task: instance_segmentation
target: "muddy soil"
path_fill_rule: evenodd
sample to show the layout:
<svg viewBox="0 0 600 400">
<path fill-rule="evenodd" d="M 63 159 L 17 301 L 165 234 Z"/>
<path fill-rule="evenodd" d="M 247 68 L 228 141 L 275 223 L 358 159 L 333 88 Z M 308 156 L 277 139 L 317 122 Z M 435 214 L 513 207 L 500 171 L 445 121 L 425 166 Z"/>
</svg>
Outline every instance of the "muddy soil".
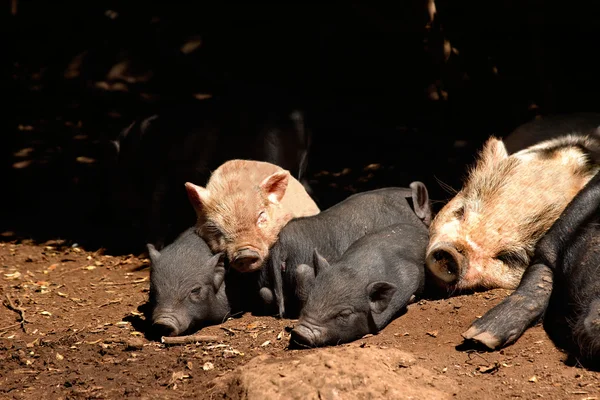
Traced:
<svg viewBox="0 0 600 400">
<path fill-rule="evenodd" d="M 42 243 L 25 241 L 0 243 L 0 276 L 2 304 L 0 308 L 0 399 L 114 399 L 133 398 L 156 399 L 268 399 L 439 398 L 474 399 L 595 399 L 600 398 L 600 374 L 580 368 L 554 347 L 540 326 L 533 327 L 515 344 L 499 352 L 483 352 L 464 346 L 460 335 L 472 321 L 505 297 L 509 291 L 497 290 L 439 300 L 421 300 L 409 306 L 408 312 L 394 321 L 380 333 L 345 345 L 323 349 L 288 350 L 289 329 L 296 321 L 246 315 L 227 320 L 221 325 L 204 328 L 200 333 L 215 336 L 215 340 L 182 345 L 167 345 L 146 336 L 146 323 L 142 312 L 148 296 L 148 260 L 138 255 L 113 256 L 68 245 L 58 240 Z"/>
</svg>

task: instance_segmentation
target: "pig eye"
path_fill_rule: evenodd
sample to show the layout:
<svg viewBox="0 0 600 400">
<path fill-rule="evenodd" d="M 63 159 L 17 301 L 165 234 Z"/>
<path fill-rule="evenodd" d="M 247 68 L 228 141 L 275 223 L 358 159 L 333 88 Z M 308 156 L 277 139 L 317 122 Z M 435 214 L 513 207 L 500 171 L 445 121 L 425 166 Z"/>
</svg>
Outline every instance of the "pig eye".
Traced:
<svg viewBox="0 0 600 400">
<path fill-rule="evenodd" d="M 527 265 L 529 263 L 529 259 L 526 253 L 517 252 L 513 251 L 500 251 L 494 258 L 502 262 L 508 266 L 511 267 L 511 266 L 518 267 L 523 265 Z"/>
<path fill-rule="evenodd" d="M 462 206 L 453 212 L 455 217 L 456 218 L 460 220 L 464 217 L 464 213 L 465 211 L 464 206 Z"/>
<path fill-rule="evenodd" d="M 349 318 L 352 313 L 352 310 L 348 309 L 347 309 L 340 311 L 336 317 L 337 318 L 341 320 L 345 320 Z"/>
<path fill-rule="evenodd" d="M 264 211 L 263 211 L 259 214 L 257 222 L 258 227 L 264 225 L 267 221 L 267 217 L 268 219 L 267 213 Z"/>
<path fill-rule="evenodd" d="M 190 299 L 195 302 L 198 302 L 202 300 L 202 286 L 199 286 L 195 288 L 190 292 Z"/>
</svg>

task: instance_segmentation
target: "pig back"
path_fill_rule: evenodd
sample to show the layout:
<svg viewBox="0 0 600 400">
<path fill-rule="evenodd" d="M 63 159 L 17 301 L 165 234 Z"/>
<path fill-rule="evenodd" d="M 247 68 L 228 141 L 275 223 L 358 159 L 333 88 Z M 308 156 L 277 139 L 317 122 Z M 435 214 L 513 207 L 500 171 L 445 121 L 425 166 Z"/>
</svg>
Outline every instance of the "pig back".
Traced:
<svg viewBox="0 0 600 400">
<path fill-rule="evenodd" d="M 336 261 L 357 240 L 368 234 L 397 223 L 407 223 L 426 233 L 428 228 L 416 215 L 408 201 L 412 196 L 412 189 L 391 187 L 354 194 L 337 204 L 313 216 L 292 219 L 281 231 L 277 241 L 271 249 L 265 270 L 258 281 L 258 287 L 268 287 L 285 297 L 285 311 L 288 316 L 296 316 L 300 310 L 300 304 L 296 294 L 297 284 L 295 270 L 302 263 L 314 268 L 313 253 L 315 249 L 330 262 Z"/>
<path fill-rule="evenodd" d="M 562 114 L 542 117 L 528 122 L 518 127 L 505 138 L 503 140 L 508 153 L 511 154 L 546 140 L 556 138 L 567 134 L 582 135 L 592 134 L 600 139 L 600 136 L 596 130 L 600 125 L 600 113 L 581 112 L 579 113 Z"/>
</svg>

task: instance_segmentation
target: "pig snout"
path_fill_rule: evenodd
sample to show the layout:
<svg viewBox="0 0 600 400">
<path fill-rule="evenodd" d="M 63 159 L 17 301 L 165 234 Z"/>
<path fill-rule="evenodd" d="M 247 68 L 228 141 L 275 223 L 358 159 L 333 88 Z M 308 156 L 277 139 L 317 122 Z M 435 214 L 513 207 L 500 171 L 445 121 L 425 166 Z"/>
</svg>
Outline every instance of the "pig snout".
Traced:
<svg viewBox="0 0 600 400">
<path fill-rule="evenodd" d="M 231 261 L 232 267 L 241 272 L 249 272 L 255 270 L 261 266 L 262 259 L 259 253 L 252 249 L 248 248 L 244 248 L 235 252 Z"/>
<path fill-rule="evenodd" d="M 162 315 L 154 319 L 153 324 L 153 328 L 159 335 L 164 336 L 175 336 L 181 333 L 182 329 L 180 329 L 177 319 L 172 316 L 168 315 Z"/>
<path fill-rule="evenodd" d="M 434 276 L 445 284 L 454 284 L 459 280 L 466 269 L 466 265 L 467 261 L 460 250 L 454 245 L 448 242 L 444 242 L 432 246 L 426 256 L 426 263 L 427 267 Z"/>
<path fill-rule="evenodd" d="M 304 323 L 300 323 L 294 327 L 294 328 L 291 332 L 291 339 L 295 344 L 306 347 L 314 347 L 318 345 L 321 341 L 323 333 L 320 329 L 315 326 L 311 324 Z"/>
</svg>

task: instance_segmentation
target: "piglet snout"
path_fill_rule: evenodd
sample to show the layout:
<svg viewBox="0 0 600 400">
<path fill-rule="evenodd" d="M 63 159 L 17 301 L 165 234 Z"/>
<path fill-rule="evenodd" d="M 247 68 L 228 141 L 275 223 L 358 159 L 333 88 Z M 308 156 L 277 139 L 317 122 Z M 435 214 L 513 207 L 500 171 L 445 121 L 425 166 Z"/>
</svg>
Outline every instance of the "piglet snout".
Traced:
<svg viewBox="0 0 600 400">
<path fill-rule="evenodd" d="M 426 264 L 430 271 L 440 280 L 450 285 L 460 279 L 466 261 L 465 257 L 461 254 L 455 246 L 450 243 L 440 243 L 430 249 L 426 257 Z"/>
<path fill-rule="evenodd" d="M 317 345 L 318 339 L 320 336 L 319 330 L 312 326 L 304 324 L 297 324 L 291 332 L 291 341 L 296 343 L 297 345 L 309 347 L 313 347 Z"/>
<path fill-rule="evenodd" d="M 175 336 L 180 333 L 178 328 L 178 324 L 175 318 L 168 316 L 160 316 L 154 320 L 153 324 L 153 328 L 159 335 L 164 336 Z"/>
<path fill-rule="evenodd" d="M 244 248 L 235 252 L 231 263 L 234 268 L 239 271 L 242 272 L 252 271 L 253 270 L 260 266 L 260 262 L 261 258 L 257 251 L 248 248 Z"/>
</svg>

